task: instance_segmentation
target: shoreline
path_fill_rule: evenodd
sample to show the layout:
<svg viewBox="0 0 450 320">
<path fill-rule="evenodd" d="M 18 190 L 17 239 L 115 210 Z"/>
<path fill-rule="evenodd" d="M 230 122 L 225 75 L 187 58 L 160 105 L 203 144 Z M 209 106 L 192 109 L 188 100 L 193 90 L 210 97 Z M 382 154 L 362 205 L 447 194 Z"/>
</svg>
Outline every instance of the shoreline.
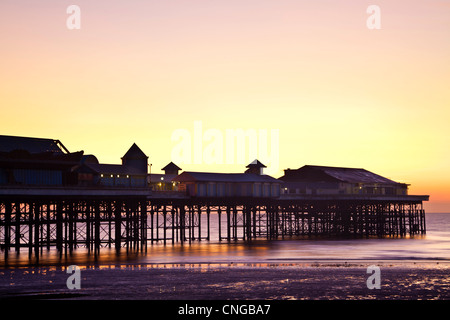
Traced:
<svg viewBox="0 0 450 320">
<path fill-rule="evenodd" d="M 228 267 L 233 268 L 242 267 L 240 268 L 249 267 L 255 268 L 262 267 L 282 267 L 286 266 L 295 267 L 358 267 L 373 265 L 377 265 L 387 267 L 396 267 L 403 268 L 407 267 L 430 268 L 450 268 L 450 260 L 446 259 L 375 259 L 360 259 L 356 258 L 352 259 L 342 259 L 330 258 L 314 259 L 309 258 L 305 259 L 271 259 L 248 261 L 183 261 L 161 262 L 115 261 L 77 261 L 60 261 L 56 263 L 42 264 L 6 264 L 0 265 L 0 270 L 28 269 L 65 268 L 70 265 L 76 265 L 82 268 L 112 268 L 143 267 L 157 268 L 196 267 Z"/>
<path fill-rule="evenodd" d="M 373 300 L 450 300 L 450 264 L 420 264 L 410 263 L 401 265 L 385 261 L 353 263 L 342 262 L 338 263 L 312 261 L 308 264 L 275 264 L 271 263 L 259 264 L 179 264 L 162 265 L 156 264 L 109 265 L 80 267 L 80 276 L 81 289 L 70 291 L 67 287 L 68 274 L 65 267 L 54 267 L 0 269 L 0 299 L 16 300 L 31 299 L 120 300 Z M 381 289 L 368 289 L 367 280 L 371 275 L 368 271 L 368 265 L 377 265 L 380 269 Z"/>
</svg>

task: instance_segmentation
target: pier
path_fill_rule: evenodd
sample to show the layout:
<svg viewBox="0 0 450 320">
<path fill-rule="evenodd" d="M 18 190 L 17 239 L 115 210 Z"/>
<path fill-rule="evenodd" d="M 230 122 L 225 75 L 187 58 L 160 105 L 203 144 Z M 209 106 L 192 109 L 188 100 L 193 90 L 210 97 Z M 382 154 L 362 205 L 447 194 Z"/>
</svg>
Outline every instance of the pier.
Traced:
<svg viewBox="0 0 450 320">
<path fill-rule="evenodd" d="M 6 262 L 11 251 L 27 250 L 30 258 L 38 259 L 43 250 L 56 249 L 61 256 L 83 247 L 96 256 L 105 247 L 131 251 L 146 251 L 148 245 L 157 244 L 169 245 L 177 243 L 189 244 L 195 241 L 249 241 L 257 239 L 271 239 L 333 237 L 357 238 L 366 237 L 409 237 L 426 234 L 425 213 L 422 202 L 428 200 L 428 196 L 337 195 L 333 196 L 307 195 L 281 195 L 276 198 L 239 197 L 225 198 L 190 197 L 178 192 L 155 192 L 149 193 L 148 189 L 106 190 L 91 190 L 84 188 L 36 188 L 0 189 L 0 246 Z M 218 229 L 218 239 L 211 239 L 211 228 Z M 212 225 L 211 215 L 217 215 L 213 222 L 218 225 Z"/>
<path fill-rule="evenodd" d="M 422 201 L 428 201 L 429 196 L 408 195 L 408 185 L 391 180 L 361 168 L 334 167 L 306 165 L 297 169 L 286 169 L 282 177 L 276 178 L 263 174 L 264 164 L 256 159 L 247 165 L 244 172 L 236 173 L 201 172 L 184 171 L 172 162 L 161 169 L 164 173 L 152 173 L 147 155 L 134 143 L 121 158 L 122 164 L 101 164 L 93 154 L 85 155 L 83 151 L 69 152 L 60 140 L 10 136 L 0 136 L 0 247 L 5 263 L 12 252 L 28 251 L 29 258 L 38 259 L 44 250 L 57 250 L 62 257 L 81 247 L 97 256 L 104 247 L 130 251 L 146 251 L 149 244 L 189 244 L 195 241 L 251 241 L 258 239 L 308 238 L 409 237 L 426 234 L 425 213 Z"/>
</svg>

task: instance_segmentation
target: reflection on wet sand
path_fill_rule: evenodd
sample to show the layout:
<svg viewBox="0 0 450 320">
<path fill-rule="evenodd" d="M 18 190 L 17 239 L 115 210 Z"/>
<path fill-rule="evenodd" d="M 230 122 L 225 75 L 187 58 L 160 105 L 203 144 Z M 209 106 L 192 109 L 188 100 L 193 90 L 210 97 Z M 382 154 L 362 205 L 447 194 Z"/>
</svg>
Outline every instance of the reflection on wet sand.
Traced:
<svg viewBox="0 0 450 320">
<path fill-rule="evenodd" d="M 273 263 L 273 264 L 294 263 L 298 264 L 309 261 L 337 261 L 341 263 L 347 261 L 395 261 L 400 262 L 411 261 L 416 262 L 435 261 L 443 263 L 450 260 L 450 216 L 446 214 L 430 214 L 428 218 L 429 231 L 426 237 L 403 238 L 341 239 L 294 239 L 274 240 L 260 239 L 249 241 L 208 241 L 194 242 L 190 244 L 167 244 L 157 243 L 149 244 L 146 251 L 134 251 L 123 248 L 118 252 L 113 248 L 103 247 L 97 256 L 82 246 L 73 251 L 60 254 L 55 250 L 42 250 L 38 263 L 34 260 L 29 258 L 28 251 L 24 249 L 18 253 L 11 252 L 8 261 L 0 260 L 0 267 L 37 266 L 65 266 L 74 264 L 79 266 L 118 265 L 134 265 L 138 264 L 149 265 L 190 265 L 210 264 L 239 265 Z"/>
<path fill-rule="evenodd" d="M 0 271 L 0 297 L 6 299 L 19 299 L 23 298 L 46 299 L 145 299 L 157 300 L 184 299 L 293 299 L 297 300 L 310 299 L 450 299 L 448 288 L 450 281 L 449 273 L 450 265 L 442 265 L 438 268 L 426 267 L 420 264 L 404 266 L 386 264 L 382 266 L 381 290 L 369 290 L 366 285 L 366 270 L 368 263 L 333 264 L 310 262 L 303 265 L 293 264 L 219 264 L 111 264 L 81 267 L 81 288 L 74 293 L 66 287 L 67 274 L 64 266 L 53 267 L 5 269 Z"/>
</svg>

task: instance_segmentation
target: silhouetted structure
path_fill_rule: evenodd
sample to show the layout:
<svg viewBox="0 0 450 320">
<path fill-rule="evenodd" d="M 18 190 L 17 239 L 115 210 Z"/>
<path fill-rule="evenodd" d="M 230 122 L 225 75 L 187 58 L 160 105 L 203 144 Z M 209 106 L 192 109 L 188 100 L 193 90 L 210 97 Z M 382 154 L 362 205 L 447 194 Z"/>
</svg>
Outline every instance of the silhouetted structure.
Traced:
<svg viewBox="0 0 450 320">
<path fill-rule="evenodd" d="M 113 246 L 117 249 L 146 250 L 148 242 L 181 242 L 210 239 L 210 214 L 217 214 L 219 240 L 234 241 L 240 239 L 299 237 L 333 236 L 354 237 L 400 237 L 424 234 L 426 230 L 423 203 L 430 197 L 407 195 L 407 185 L 397 183 L 362 169 L 306 166 L 297 170 L 287 170 L 279 180 L 262 174 L 263 164 L 256 160 L 247 166 L 247 173 L 228 173 L 184 172 L 172 178 L 170 183 L 179 183 L 180 192 L 151 192 L 146 182 L 148 157 L 134 144 L 122 158 L 122 165 L 100 164 L 94 155 L 83 155 L 83 151 L 71 153 L 57 140 L 0 136 L 0 247 L 4 252 L 5 263 L 12 248 L 17 251 L 27 247 L 30 256 L 38 258 L 42 249 L 54 247 L 62 254 L 83 246 L 97 254 L 102 246 Z M 173 163 L 164 168 L 166 179 L 180 169 Z M 280 188 L 288 192 L 280 195 Z M 202 226 L 206 222 L 206 232 Z"/>
<path fill-rule="evenodd" d="M 286 173 L 278 179 L 283 181 L 284 193 L 305 195 L 320 195 L 343 194 L 347 195 L 351 194 L 360 195 L 407 195 L 408 184 L 396 182 L 373 173 L 364 169 L 307 165 L 295 170 L 288 169 L 283 171 Z"/>
<path fill-rule="evenodd" d="M 146 156 L 142 150 L 134 143 L 122 158 L 122 165 L 128 168 L 132 168 L 139 172 L 143 174 L 147 174 L 148 170 L 148 156 Z"/>
<path fill-rule="evenodd" d="M 260 169 L 265 166 L 256 160 L 246 167 L 250 168 L 244 173 L 220 173 L 198 172 L 184 172 L 172 180 L 178 182 L 180 191 L 185 191 L 188 196 L 195 197 L 226 197 L 230 198 L 235 197 L 271 197 L 276 198 L 280 196 L 280 189 L 281 181 L 267 175 L 262 175 Z"/>
<path fill-rule="evenodd" d="M 171 161 L 170 163 L 160 170 L 162 170 L 164 171 L 166 175 L 178 175 L 180 170 L 183 170 Z"/>
<path fill-rule="evenodd" d="M 92 157 L 83 163 L 76 171 L 79 173 L 84 173 L 86 169 L 93 171 L 93 176 L 92 185 L 112 187 L 134 187 L 143 188 L 148 186 L 147 179 L 148 158 L 136 144 L 133 144 L 122 158 L 122 164 L 104 164 L 100 163 L 93 158 Z"/>
<path fill-rule="evenodd" d="M 260 175 L 262 175 L 263 171 L 264 170 L 262 169 L 267 167 L 258 160 L 254 160 L 254 161 L 245 167 L 249 168 L 244 172 L 246 173 L 250 173 Z"/>
<path fill-rule="evenodd" d="M 21 186 L 64 186 L 77 184 L 77 176 L 70 170 L 82 160 L 83 152 L 70 153 L 59 140 L 49 139 L 7 136 L 0 136 L 0 185 Z"/>
<path fill-rule="evenodd" d="M 178 191 L 178 182 L 172 180 L 178 175 L 178 171 L 183 170 L 171 161 L 170 163 L 160 170 L 164 171 L 164 174 L 159 174 L 151 173 L 149 176 L 149 180 L 151 184 L 152 190 L 159 191 Z"/>
</svg>

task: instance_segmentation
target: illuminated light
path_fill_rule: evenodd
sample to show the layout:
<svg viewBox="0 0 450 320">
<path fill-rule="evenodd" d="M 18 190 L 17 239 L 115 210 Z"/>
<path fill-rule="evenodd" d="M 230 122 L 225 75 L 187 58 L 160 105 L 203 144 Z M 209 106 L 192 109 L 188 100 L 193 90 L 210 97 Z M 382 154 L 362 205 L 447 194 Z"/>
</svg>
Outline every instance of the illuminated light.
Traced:
<svg viewBox="0 0 450 320">
<path fill-rule="evenodd" d="M 161 177 L 161 180 L 164 180 L 164 177 Z"/>
<path fill-rule="evenodd" d="M 102 175 L 101 173 L 101 177 L 104 177 L 103 173 Z"/>
<path fill-rule="evenodd" d="M 111 178 L 113 178 L 113 174 L 111 174 Z"/>
<path fill-rule="evenodd" d="M 117 175 L 117 178 L 119 178 L 119 175 Z"/>
<path fill-rule="evenodd" d="M 125 176 L 128 178 L 129 178 L 129 175 Z"/>
</svg>

